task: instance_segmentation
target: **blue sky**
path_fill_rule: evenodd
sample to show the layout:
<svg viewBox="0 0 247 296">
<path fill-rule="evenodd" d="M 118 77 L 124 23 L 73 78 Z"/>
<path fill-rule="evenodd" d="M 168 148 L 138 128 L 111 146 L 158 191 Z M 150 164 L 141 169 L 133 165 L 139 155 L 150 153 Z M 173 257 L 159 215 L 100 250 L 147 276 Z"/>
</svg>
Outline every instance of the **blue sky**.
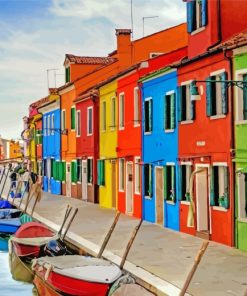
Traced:
<svg viewBox="0 0 247 296">
<path fill-rule="evenodd" d="M 106 1 L 98 0 L 0 0 L 0 123 L 0 136 L 7 138 L 19 138 L 22 128 L 22 118 L 28 113 L 28 105 L 34 101 L 47 95 L 47 69 L 57 69 L 56 83 L 57 86 L 62 85 L 64 80 L 63 71 L 63 61 L 66 53 L 89 56 L 105 56 L 116 48 L 115 28 L 131 28 L 130 11 L 130 0 L 110 0 Z M 180 0 L 132 0 L 133 4 L 134 32 L 134 39 L 142 38 L 142 16 L 160 16 L 157 18 L 145 20 L 145 36 L 185 21 L 185 4 Z M 54 88 L 55 84 L 53 72 L 49 71 L 49 86 Z"/>
</svg>

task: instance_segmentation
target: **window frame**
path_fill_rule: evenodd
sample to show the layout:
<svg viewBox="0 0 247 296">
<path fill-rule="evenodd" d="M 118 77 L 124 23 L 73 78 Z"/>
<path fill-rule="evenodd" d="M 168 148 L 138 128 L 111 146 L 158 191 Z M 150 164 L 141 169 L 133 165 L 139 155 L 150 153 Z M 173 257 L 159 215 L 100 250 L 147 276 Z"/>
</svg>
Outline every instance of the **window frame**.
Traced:
<svg viewBox="0 0 247 296">
<path fill-rule="evenodd" d="M 134 193 L 140 195 L 141 193 L 141 167 L 140 160 L 141 162 L 141 157 L 137 156 L 139 157 L 134 157 L 134 175 L 135 179 L 134 184 Z M 137 184 L 137 179 L 138 181 L 139 187 Z M 137 189 L 138 187 L 139 189 L 139 190 Z M 138 179 L 137 177 L 138 175 Z"/>
<path fill-rule="evenodd" d="M 50 113 L 47 117 L 47 136 L 50 136 L 51 132 L 50 128 L 51 122 L 51 118 Z"/>
<path fill-rule="evenodd" d="M 106 101 L 104 101 L 106 100 L 102 101 L 102 115 L 101 130 L 102 132 L 106 132 L 106 117 L 107 113 L 106 106 Z"/>
<path fill-rule="evenodd" d="M 71 131 L 75 131 L 76 129 L 76 109 L 74 104 L 72 107 L 71 105 L 71 124 L 70 125 Z M 73 119 L 73 115 L 72 110 L 74 110 L 74 121 Z"/>
<path fill-rule="evenodd" d="M 115 130 L 116 126 L 116 97 L 114 96 L 112 97 L 111 98 L 111 123 L 110 128 L 112 131 Z M 113 103 L 114 101 L 114 105 Z"/>
<path fill-rule="evenodd" d="M 191 202 L 187 200 L 185 195 L 187 192 L 187 188 L 191 187 L 190 186 L 190 177 L 193 171 L 193 167 L 192 162 L 181 162 L 180 165 L 180 193 L 179 191 L 180 197 L 179 196 L 180 202 L 186 204 Z M 185 194 L 183 194 L 183 190 L 182 186 L 183 178 L 182 167 L 185 167 L 186 178 L 185 183 L 186 188 L 185 189 Z M 190 167 L 190 176 L 188 173 L 189 169 L 187 168 Z"/>
<path fill-rule="evenodd" d="M 91 106 L 87 108 L 87 136 L 89 136 L 93 135 L 93 106 Z M 91 126 L 90 125 L 90 112 L 91 114 Z M 91 128 L 91 132 L 90 129 L 90 127 Z"/>
<path fill-rule="evenodd" d="M 191 84 L 193 80 L 189 80 L 185 81 L 180 84 L 181 90 L 181 99 L 180 97 L 181 103 L 181 111 L 180 109 L 181 115 L 181 124 L 184 124 L 193 123 L 193 121 L 195 120 L 191 119 L 191 107 L 193 103 L 192 103 L 191 99 L 191 95 L 190 90 Z M 183 108 L 183 87 L 186 87 L 186 107 L 184 111 Z M 185 110 L 185 112 L 186 117 L 187 118 L 183 119 L 183 114 Z M 188 119 L 188 114 L 190 114 L 189 118 Z M 188 102 L 190 103 L 188 108 Z"/>
<path fill-rule="evenodd" d="M 145 98 L 144 103 L 144 133 L 145 135 L 152 134 L 153 130 L 153 98 L 151 97 L 147 97 L 149 98 Z M 150 108 L 151 109 L 150 113 L 151 113 L 150 115 L 148 110 L 148 114 L 148 115 L 152 117 L 150 118 L 152 119 L 148 118 L 148 122 L 151 122 L 151 128 L 148 123 L 149 129 L 150 130 L 146 130 L 146 105 L 148 102 L 148 109 Z M 151 107 L 149 106 L 151 103 Z"/>
<path fill-rule="evenodd" d="M 170 91 L 165 93 L 164 102 L 164 129 L 166 133 L 174 132 L 174 131 L 176 128 L 176 94 L 174 90 L 172 90 Z M 168 116 L 167 107 L 167 98 L 169 95 L 170 102 L 169 106 L 170 108 L 169 113 L 170 125 L 173 125 L 171 124 L 172 112 L 172 107 L 174 107 L 174 127 L 170 126 L 170 128 L 167 128 L 167 114 Z M 173 101 L 174 99 L 174 106 L 172 106 L 172 96 L 174 96 Z"/>
<path fill-rule="evenodd" d="M 152 199 L 154 195 L 153 192 L 153 168 L 152 164 L 144 164 L 144 168 L 143 166 L 144 172 L 143 171 L 144 178 L 143 180 L 144 184 L 144 198 L 147 199 Z M 148 169 L 148 184 L 146 184 L 146 173 L 145 171 L 147 167 Z M 151 193 L 148 191 L 151 190 Z M 145 193 L 149 192 L 148 193 L 148 194 Z M 147 188 L 148 186 L 148 190 Z"/>
<path fill-rule="evenodd" d="M 134 87 L 133 91 L 134 99 L 134 120 L 133 118 L 134 123 L 134 127 L 139 127 L 140 125 L 141 117 L 140 102 L 139 87 L 135 86 L 137 87 Z"/>
<path fill-rule="evenodd" d="M 244 108 L 244 103 L 243 101 L 244 97 L 244 93 L 242 89 L 238 87 L 236 87 L 235 90 L 236 90 L 235 95 L 236 93 L 236 104 L 235 119 L 235 124 L 247 124 L 247 119 L 244 119 L 244 114 L 243 116 Z M 244 75 L 247 75 L 247 68 L 242 69 L 238 70 L 237 70 L 235 75 L 236 80 L 243 80 Z"/>
<path fill-rule="evenodd" d="M 122 91 L 119 95 L 119 130 L 124 130 L 125 126 L 125 93 L 123 92 Z"/>
<path fill-rule="evenodd" d="M 119 164 L 118 162 L 119 166 L 119 187 L 118 185 L 119 192 L 124 192 L 125 190 L 125 159 L 123 158 L 119 158 Z"/>
<path fill-rule="evenodd" d="M 76 163 L 77 161 L 77 183 L 81 184 L 80 183 L 82 182 L 82 160 L 81 158 L 77 158 Z"/>
<path fill-rule="evenodd" d="M 88 157 L 87 160 L 87 183 L 88 185 L 92 185 L 93 183 L 93 179 L 94 175 L 93 170 L 93 157 Z"/>
<path fill-rule="evenodd" d="M 247 209 L 246 211 L 247 205 L 247 184 L 246 186 L 247 180 L 247 172 L 243 172 L 245 173 L 240 173 L 240 175 L 238 177 L 238 217 L 237 217 L 239 221 L 246 222 L 247 222 Z M 244 168 L 240 168 L 238 170 L 240 171 Z"/>
<path fill-rule="evenodd" d="M 80 137 L 81 135 L 81 110 L 76 110 L 76 137 Z"/>
<path fill-rule="evenodd" d="M 212 180 L 210 180 L 210 186 L 211 188 L 211 182 L 213 182 L 214 192 L 214 203 L 213 208 L 217 209 L 218 208 L 224 209 L 224 207 L 220 206 L 219 202 L 219 198 L 223 195 L 225 191 L 224 190 L 226 186 L 224 179 L 224 168 L 227 168 L 229 173 L 229 168 L 226 162 L 213 162 L 212 165 L 211 169 L 213 170 L 213 175 L 214 179 Z M 218 173 L 217 180 L 218 179 L 216 183 L 218 184 L 216 192 L 218 194 L 216 197 L 215 190 L 215 169 L 217 166 L 218 170 L 217 175 Z M 221 195 L 220 189 L 221 191 L 223 187 L 223 192 Z M 229 192 L 228 191 L 228 196 L 231 193 Z M 213 177 L 211 175 L 211 177 L 210 179 Z M 222 181 L 223 179 L 223 183 Z M 228 197 L 229 200 L 229 196 Z M 210 190 L 211 192 L 211 189 Z M 229 188 L 228 190 L 229 191 Z"/>
<path fill-rule="evenodd" d="M 55 115 L 53 112 L 51 115 L 51 135 L 54 135 L 55 133 Z"/>
<path fill-rule="evenodd" d="M 171 162 L 167 162 L 165 165 L 166 170 L 165 179 L 166 177 L 165 183 L 164 198 L 167 204 L 168 203 L 174 204 L 176 203 L 177 195 L 176 184 L 176 180 L 177 168 L 175 163 Z M 171 177 L 171 184 L 173 181 L 174 181 L 174 184 L 175 186 L 176 187 L 169 190 L 168 185 L 168 168 L 171 168 L 170 177 Z M 172 192 L 170 191 L 173 189 L 174 191 L 174 198 L 171 198 L 169 194 L 168 192 Z M 172 169 L 174 173 L 174 175 L 173 176 L 172 174 Z M 172 180 L 172 176 L 175 178 Z M 171 188 L 172 184 L 170 186 Z M 169 197 L 167 196 L 169 195 Z"/>
<path fill-rule="evenodd" d="M 65 130 L 66 128 L 66 109 L 62 109 L 61 112 L 61 130 Z"/>
</svg>

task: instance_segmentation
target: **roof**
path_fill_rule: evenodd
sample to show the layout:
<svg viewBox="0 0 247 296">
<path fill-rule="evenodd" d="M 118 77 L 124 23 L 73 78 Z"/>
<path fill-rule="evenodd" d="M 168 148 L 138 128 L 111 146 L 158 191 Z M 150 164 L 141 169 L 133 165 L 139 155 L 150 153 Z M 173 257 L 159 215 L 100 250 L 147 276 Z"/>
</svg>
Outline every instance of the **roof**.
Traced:
<svg viewBox="0 0 247 296">
<path fill-rule="evenodd" d="M 247 30 L 245 31 L 243 31 L 233 36 L 229 39 L 212 48 L 212 50 L 221 49 L 231 49 L 239 47 L 247 44 Z"/>
<path fill-rule="evenodd" d="M 65 56 L 65 60 L 68 59 L 70 63 L 78 64 L 82 64 L 99 65 L 106 65 L 111 63 L 115 61 L 116 60 L 115 58 L 107 57 L 98 57 L 80 56 L 76 56 L 72 54 L 66 54 Z"/>
</svg>

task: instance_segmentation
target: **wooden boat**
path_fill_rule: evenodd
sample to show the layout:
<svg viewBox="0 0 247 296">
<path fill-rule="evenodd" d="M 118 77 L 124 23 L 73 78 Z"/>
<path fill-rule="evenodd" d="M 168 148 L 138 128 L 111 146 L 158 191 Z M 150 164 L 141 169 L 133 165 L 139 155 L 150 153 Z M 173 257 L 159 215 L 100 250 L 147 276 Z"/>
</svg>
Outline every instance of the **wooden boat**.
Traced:
<svg viewBox="0 0 247 296">
<path fill-rule="evenodd" d="M 0 219 L 4 219 L 9 218 L 7 219 L 13 218 L 17 218 L 21 215 L 21 211 L 17 209 L 9 208 L 11 209 L 0 209 Z"/>
<path fill-rule="evenodd" d="M 67 256 L 51 257 L 43 257 L 33 260 L 32 268 L 35 273 L 34 283 L 40 295 L 43 295 L 39 289 L 41 284 L 40 279 L 51 287 L 56 293 L 63 294 L 81 296 L 106 296 L 111 286 L 122 274 L 121 268 L 104 259 L 75 255 L 65 255 Z"/>
<path fill-rule="evenodd" d="M 15 235 L 11 237 L 11 241 L 13 246 L 13 250 L 17 256 L 22 257 L 36 258 L 40 256 L 40 252 L 42 248 L 46 245 L 48 241 L 57 237 L 54 232 L 44 225 L 40 223 L 36 222 L 29 222 L 22 225 L 15 234 Z"/>
<path fill-rule="evenodd" d="M 0 233 L 14 234 L 18 229 L 20 227 L 21 223 L 19 218 L 13 218 L 11 219 L 1 219 L 0 222 Z"/>
</svg>

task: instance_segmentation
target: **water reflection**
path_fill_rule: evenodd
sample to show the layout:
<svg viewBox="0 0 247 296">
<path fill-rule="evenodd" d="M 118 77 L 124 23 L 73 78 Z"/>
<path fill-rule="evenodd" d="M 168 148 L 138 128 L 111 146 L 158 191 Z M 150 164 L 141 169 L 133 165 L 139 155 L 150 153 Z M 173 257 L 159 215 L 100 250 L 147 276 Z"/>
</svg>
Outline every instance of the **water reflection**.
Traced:
<svg viewBox="0 0 247 296">
<path fill-rule="evenodd" d="M 35 291 L 33 291 L 33 285 L 21 282 L 18 282 L 12 279 L 12 278 L 9 267 L 9 263 L 7 243 L 8 239 L 6 237 L 5 239 L 1 238 L 0 241 L 0 295 L 3 296 L 28 296 L 37 295 Z"/>
</svg>

